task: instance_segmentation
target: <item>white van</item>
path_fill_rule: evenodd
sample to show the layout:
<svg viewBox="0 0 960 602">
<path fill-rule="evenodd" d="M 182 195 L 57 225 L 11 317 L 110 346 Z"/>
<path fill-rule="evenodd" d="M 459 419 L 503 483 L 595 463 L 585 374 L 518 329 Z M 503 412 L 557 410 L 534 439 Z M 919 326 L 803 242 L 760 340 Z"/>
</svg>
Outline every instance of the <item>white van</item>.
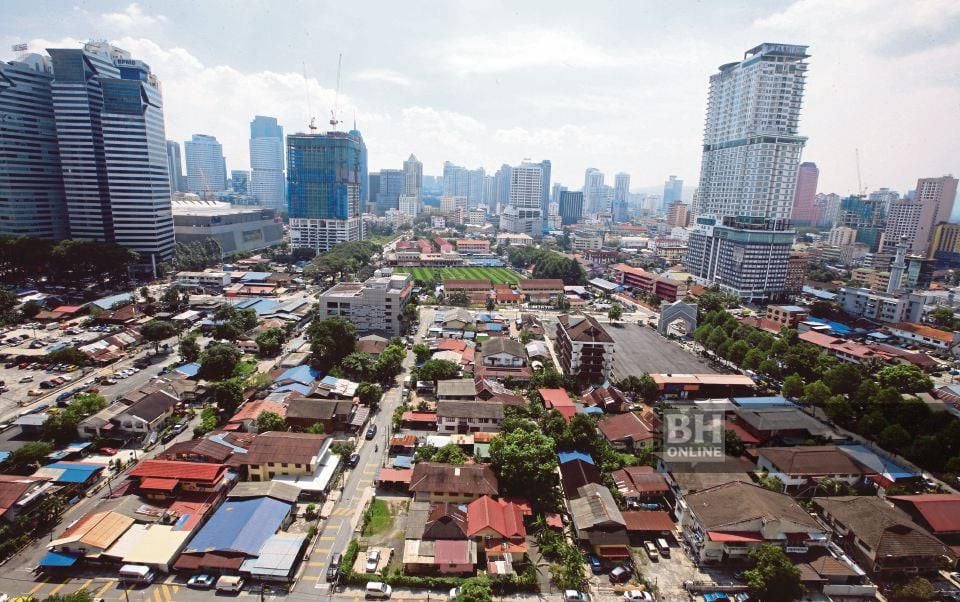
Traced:
<svg viewBox="0 0 960 602">
<path fill-rule="evenodd" d="M 224 575 L 219 578 L 215 587 L 217 591 L 228 592 L 240 592 L 244 584 L 243 578 L 236 576 L 230 576 Z"/>
<path fill-rule="evenodd" d="M 121 582 L 146 585 L 152 583 L 155 577 L 155 573 L 148 567 L 143 565 L 128 564 L 121 567 L 119 573 Z"/>
<path fill-rule="evenodd" d="M 659 553 L 661 557 L 666 558 L 670 558 L 670 548 L 668 543 L 665 538 L 657 538 L 655 542 Z"/>
<path fill-rule="evenodd" d="M 367 582 L 365 589 L 365 597 L 368 599 L 390 599 L 392 592 L 392 587 L 382 582 Z"/>
</svg>

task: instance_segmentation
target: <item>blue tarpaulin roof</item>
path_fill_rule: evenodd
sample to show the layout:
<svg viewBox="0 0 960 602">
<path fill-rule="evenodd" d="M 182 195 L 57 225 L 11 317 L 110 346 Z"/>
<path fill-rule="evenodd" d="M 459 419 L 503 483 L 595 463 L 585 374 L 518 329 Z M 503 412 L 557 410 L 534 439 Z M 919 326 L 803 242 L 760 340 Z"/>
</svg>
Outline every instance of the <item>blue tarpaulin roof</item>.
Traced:
<svg viewBox="0 0 960 602">
<path fill-rule="evenodd" d="M 581 460 L 590 464 L 595 464 L 593 458 L 587 453 L 576 451 L 570 452 L 559 452 L 558 457 L 559 463 L 562 464 L 575 460 Z"/>
<path fill-rule="evenodd" d="M 827 291 L 807 286 L 802 286 L 802 292 L 820 299 L 831 301 L 835 300 L 838 294 Z"/>
<path fill-rule="evenodd" d="M 10 456 L 12 452 L 6 451 L 0 451 L 0 462 L 6 461 Z"/>
<path fill-rule="evenodd" d="M 70 553 L 54 551 L 51 550 L 47 552 L 45 556 L 40 560 L 39 565 L 45 567 L 69 567 L 74 565 L 79 559 L 79 555 Z"/>
<path fill-rule="evenodd" d="M 199 553 L 217 551 L 234 551 L 256 556 L 265 542 L 278 531 L 291 509 L 291 504 L 269 497 L 247 499 L 230 499 L 219 508 L 186 547 L 185 552 Z"/>
<path fill-rule="evenodd" d="M 245 283 L 248 282 L 264 282 L 271 274 L 271 272 L 247 272 L 241 277 L 240 281 Z"/>
<path fill-rule="evenodd" d="M 253 309 L 259 316 L 273 312 L 281 304 L 274 300 L 262 298 L 253 298 L 251 299 L 247 299 L 235 305 L 236 309 Z"/>
<path fill-rule="evenodd" d="M 412 465 L 413 456 L 396 456 L 393 460 L 393 466 L 396 468 L 410 468 Z"/>
<path fill-rule="evenodd" d="M 311 386 L 295 382 L 277 388 L 273 392 L 279 393 L 291 391 L 295 391 L 305 395 L 309 393 L 311 389 Z"/>
<path fill-rule="evenodd" d="M 602 408 L 598 406 L 589 406 L 583 408 L 582 412 L 578 408 L 578 412 L 582 413 L 590 415 L 601 415 L 604 413 Z"/>
<path fill-rule="evenodd" d="M 842 445 L 838 448 L 851 456 L 854 460 L 879 474 L 885 478 L 894 482 L 898 480 L 914 478 L 920 476 L 919 473 L 912 471 L 888 458 L 884 457 L 860 444 Z"/>
<path fill-rule="evenodd" d="M 319 371 L 313 369 L 308 365 L 301 365 L 287 370 L 276 379 L 276 382 L 281 383 L 288 381 L 296 382 L 305 385 L 311 385 L 319 374 Z"/>
<path fill-rule="evenodd" d="M 91 302 L 102 309 L 107 310 L 111 309 L 116 303 L 132 301 L 132 295 L 128 293 L 124 293 L 105 297 Z"/>
<path fill-rule="evenodd" d="M 190 363 L 182 365 L 174 369 L 177 372 L 185 375 L 188 377 L 193 377 L 197 375 L 201 367 L 199 363 Z"/>
<path fill-rule="evenodd" d="M 96 473 L 103 470 L 105 466 L 101 465 L 73 462 L 56 462 L 44 467 L 46 469 L 52 469 L 63 470 L 63 472 L 56 480 L 56 482 L 63 483 L 83 483 L 90 479 Z"/>
</svg>

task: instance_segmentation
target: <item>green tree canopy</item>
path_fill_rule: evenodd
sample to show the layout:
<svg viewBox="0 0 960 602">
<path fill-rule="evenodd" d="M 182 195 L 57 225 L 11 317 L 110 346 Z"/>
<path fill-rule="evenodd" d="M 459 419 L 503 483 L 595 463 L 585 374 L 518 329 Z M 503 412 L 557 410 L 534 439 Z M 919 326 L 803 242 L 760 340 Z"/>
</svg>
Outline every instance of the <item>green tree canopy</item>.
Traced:
<svg viewBox="0 0 960 602">
<path fill-rule="evenodd" d="M 622 317 L 623 313 L 623 308 L 620 303 L 615 302 L 611 306 L 608 311 L 608 318 L 611 322 L 615 322 L 619 321 Z"/>
<path fill-rule="evenodd" d="M 891 387 L 902 393 L 914 393 L 928 391 L 933 388 L 932 380 L 918 367 L 912 364 L 900 364 L 885 367 L 876 372 L 876 377 L 881 387 Z"/>
<path fill-rule="evenodd" d="M 209 380 L 222 380 L 230 377 L 241 358 L 241 353 L 234 345 L 222 343 L 214 343 L 202 354 L 201 361 L 201 367 L 199 373 L 199 377 Z"/>
<path fill-rule="evenodd" d="M 417 378 L 424 381 L 434 381 L 454 379 L 459 377 L 461 367 L 457 364 L 448 360 L 434 360 L 432 359 L 427 361 L 416 370 Z"/>
<path fill-rule="evenodd" d="M 236 378 L 229 379 L 211 383 L 208 388 L 210 400 L 215 403 L 221 412 L 228 414 L 233 414 L 243 401 L 243 388 L 241 380 Z"/>
<path fill-rule="evenodd" d="M 269 328 L 258 334 L 255 340 L 257 344 L 260 354 L 267 357 L 272 357 L 278 355 L 282 350 L 286 337 L 284 331 L 279 328 Z"/>
<path fill-rule="evenodd" d="M 419 363 L 427 361 L 431 356 L 431 352 L 429 346 L 423 343 L 418 343 L 413 346 L 412 350 L 415 356 L 416 362 Z"/>
<path fill-rule="evenodd" d="M 160 320 L 153 320 L 141 326 L 140 332 L 144 339 L 155 344 L 155 350 L 159 349 L 159 343 L 176 335 L 178 331 L 177 326 L 168 321 Z"/>
<path fill-rule="evenodd" d="M 829 387 L 823 383 L 823 381 L 818 380 L 804 386 L 803 393 L 800 399 L 805 404 L 815 406 L 823 406 L 831 395 L 831 391 Z"/>
<path fill-rule="evenodd" d="M 200 346 L 197 342 L 198 335 L 195 333 L 181 339 L 179 346 L 179 352 L 182 359 L 187 362 L 195 362 L 200 358 L 201 352 Z"/>
<path fill-rule="evenodd" d="M 456 602 L 492 602 L 492 594 L 490 582 L 487 577 L 481 576 L 467 579 L 459 588 L 456 598 Z"/>
<path fill-rule="evenodd" d="M 358 397 L 363 404 L 369 406 L 373 410 L 379 407 L 382 396 L 382 390 L 380 386 L 376 384 L 367 382 L 363 382 L 358 385 L 357 392 Z"/>
<path fill-rule="evenodd" d="M 750 589 L 751 599 L 760 602 L 785 602 L 799 599 L 804 590 L 800 580 L 800 571 L 787 556 L 780 546 L 764 545 L 750 552 L 749 557 L 754 564 L 753 568 L 745 572 L 746 581 Z"/>
<path fill-rule="evenodd" d="M 262 433 L 272 431 L 286 431 L 286 425 L 283 417 L 274 412 L 267 411 L 260 414 L 257 418 L 257 432 Z"/>
<path fill-rule="evenodd" d="M 492 467 L 498 476 L 501 488 L 507 495 L 531 497 L 533 503 L 538 506 L 552 504 L 556 483 L 555 471 L 557 464 L 554 441 L 540 431 L 515 430 L 504 433 L 493 439 L 490 448 Z"/>
<path fill-rule="evenodd" d="M 351 322 L 339 317 L 333 317 L 322 320 L 314 320 L 308 328 L 307 334 L 310 341 L 314 365 L 321 369 L 327 369 L 340 363 L 342 359 L 354 351 L 355 345 L 356 328 Z"/>
</svg>

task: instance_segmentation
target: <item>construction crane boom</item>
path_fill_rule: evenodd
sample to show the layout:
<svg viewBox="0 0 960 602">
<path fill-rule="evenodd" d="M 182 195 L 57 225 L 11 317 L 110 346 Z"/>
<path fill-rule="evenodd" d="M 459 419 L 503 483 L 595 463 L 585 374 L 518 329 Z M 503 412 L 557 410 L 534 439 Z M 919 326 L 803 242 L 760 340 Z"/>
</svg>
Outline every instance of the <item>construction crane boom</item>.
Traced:
<svg viewBox="0 0 960 602">
<path fill-rule="evenodd" d="M 341 121 L 337 119 L 341 74 L 342 54 L 341 52 L 338 56 L 337 79 L 336 84 L 335 99 L 333 107 L 331 110 L 331 118 L 329 122 L 333 130 L 335 130 Z"/>
<path fill-rule="evenodd" d="M 313 134 L 317 128 L 316 119 L 313 113 L 312 105 L 309 87 L 309 81 L 307 77 L 307 70 L 305 62 L 303 64 L 303 71 L 305 86 L 306 97 L 308 108 L 308 114 L 310 118 L 308 126 L 309 129 Z"/>
</svg>

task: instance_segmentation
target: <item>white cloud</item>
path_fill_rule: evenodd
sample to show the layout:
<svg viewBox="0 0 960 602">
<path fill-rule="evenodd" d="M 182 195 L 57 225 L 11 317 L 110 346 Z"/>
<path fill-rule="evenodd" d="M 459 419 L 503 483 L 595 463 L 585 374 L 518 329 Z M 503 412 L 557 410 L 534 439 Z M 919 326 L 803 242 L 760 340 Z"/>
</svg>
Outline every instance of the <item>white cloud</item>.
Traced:
<svg viewBox="0 0 960 602">
<path fill-rule="evenodd" d="M 352 75 L 352 79 L 360 81 L 381 82 L 406 87 L 413 85 L 413 80 L 405 75 L 396 71 L 385 69 L 364 69 Z"/>
<path fill-rule="evenodd" d="M 126 8 L 119 12 L 107 13 L 102 14 L 100 18 L 106 25 L 115 27 L 121 30 L 132 30 L 156 25 L 169 22 L 167 17 L 161 14 L 151 15 L 144 13 L 137 3 L 131 3 Z"/>
<path fill-rule="evenodd" d="M 576 31 L 532 27 L 510 31 L 460 37 L 441 43 L 439 48 L 431 47 L 431 52 L 442 57 L 447 68 L 461 74 L 474 73 L 492 73 L 521 70 L 542 67 L 614 67 L 627 65 L 638 60 L 634 52 L 613 52 L 598 45 L 586 42 Z"/>
</svg>

